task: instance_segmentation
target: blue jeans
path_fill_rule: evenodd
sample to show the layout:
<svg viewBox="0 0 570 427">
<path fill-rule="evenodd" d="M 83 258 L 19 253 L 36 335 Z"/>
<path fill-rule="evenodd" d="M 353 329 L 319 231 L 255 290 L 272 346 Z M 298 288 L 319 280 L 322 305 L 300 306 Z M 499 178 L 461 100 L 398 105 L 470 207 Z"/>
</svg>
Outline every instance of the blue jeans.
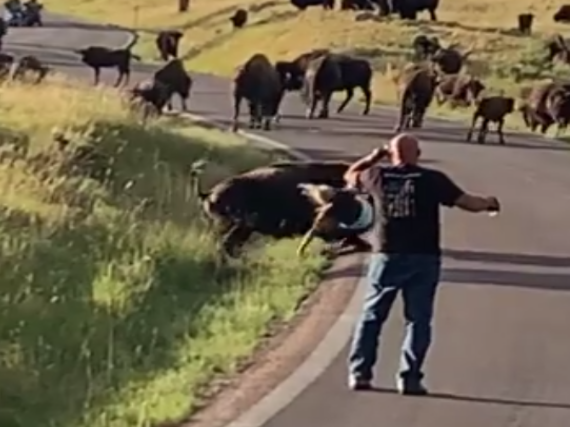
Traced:
<svg viewBox="0 0 570 427">
<path fill-rule="evenodd" d="M 400 361 L 399 377 L 418 382 L 423 378 L 422 368 L 431 340 L 431 326 L 436 292 L 441 270 L 441 257 L 436 255 L 390 254 L 375 253 L 371 255 L 366 281 L 367 291 L 361 317 L 356 325 L 349 357 L 349 368 L 351 376 L 364 380 L 371 380 L 373 376 L 373 369 L 377 359 L 377 352 L 382 326 L 387 319 L 398 291 L 402 291 L 406 331 Z"/>
</svg>

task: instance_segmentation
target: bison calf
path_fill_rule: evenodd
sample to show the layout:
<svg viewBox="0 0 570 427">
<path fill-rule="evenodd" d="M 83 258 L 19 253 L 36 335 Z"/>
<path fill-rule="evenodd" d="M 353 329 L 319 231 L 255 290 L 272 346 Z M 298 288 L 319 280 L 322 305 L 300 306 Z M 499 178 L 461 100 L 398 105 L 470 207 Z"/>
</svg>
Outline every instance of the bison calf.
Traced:
<svg viewBox="0 0 570 427">
<path fill-rule="evenodd" d="M 178 58 L 178 52 L 180 41 L 183 37 L 183 33 L 175 30 L 169 31 L 161 31 L 157 36 L 155 42 L 157 48 L 159 52 L 160 56 L 163 61 L 167 61 L 171 58 Z"/>
<path fill-rule="evenodd" d="M 40 83 L 47 75 L 50 71 L 50 68 L 46 65 L 42 63 L 39 59 L 34 56 L 29 55 L 23 57 L 19 59 L 13 63 L 10 72 L 10 76 L 12 80 L 21 79 L 26 73 L 31 72 L 36 74 L 36 78 L 35 83 Z"/>
<path fill-rule="evenodd" d="M 484 84 L 478 79 L 472 76 L 464 75 L 444 75 L 438 83 L 435 93 L 435 98 L 439 105 L 441 105 L 447 101 L 449 101 L 451 107 L 460 106 L 469 106 L 474 103 L 485 88 Z"/>
<path fill-rule="evenodd" d="M 570 22 L 570 5 L 566 4 L 561 6 L 560 7 L 557 12 L 553 15 L 553 20 L 556 22 Z"/>
<path fill-rule="evenodd" d="M 153 79 L 151 80 L 147 80 L 139 83 L 133 88 L 129 92 L 131 102 L 139 102 L 143 108 L 145 119 L 149 116 L 151 111 L 160 115 L 171 98 L 172 93 L 169 87 Z"/>
<path fill-rule="evenodd" d="M 403 129 L 414 128 L 421 128 L 423 123 L 423 118 L 433 99 L 438 80 L 438 76 L 433 69 L 417 65 L 408 66 L 404 69 L 399 77 L 395 81 L 400 100 L 400 109 L 398 121 L 395 130 L 398 132 Z"/>
<path fill-rule="evenodd" d="M 426 35 L 420 34 L 413 39 L 412 44 L 416 59 L 420 60 L 424 60 L 432 57 L 441 47 L 438 38 L 435 37 L 431 38 L 427 37 Z"/>
<path fill-rule="evenodd" d="M 534 19 L 534 15 L 530 13 L 525 13 L 527 14 L 522 14 L 518 15 L 518 29 L 522 35 L 530 35 L 532 32 L 532 27 Z"/>
<path fill-rule="evenodd" d="M 497 123 L 497 132 L 500 144 L 505 144 L 503 130 L 505 118 L 506 116 L 514 111 L 515 101 L 512 97 L 498 96 L 489 96 L 480 100 L 474 113 L 473 113 L 471 126 L 466 137 L 467 142 L 471 141 L 473 131 L 480 117 L 482 120 L 479 130 L 477 142 L 481 144 L 485 143 L 486 135 L 488 131 L 489 122 Z"/>
<path fill-rule="evenodd" d="M 114 86 L 118 86 L 124 81 L 127 85 L 130 79 L 131 65 L 131 59 L 142 60 L 139 56 L 134 54 L 128 49 L 115 49 L 99 46 L 92 46 L 82 49 L 74 51 L 81 56 L 81 61 L 94 70 L 94 84 L 98 84 L 100 79 L 100 74 L 101 68 L 116 68 L 119 74 Z"/>
<path fill-rule="evenodd" d="M 247 22 L 248 20 L 248 13 L 246 10 L 242 9 L 238 9 L 230 19 L 230 21 L 232 24 L 234 28 L 243 28 Z"/>
</svg>

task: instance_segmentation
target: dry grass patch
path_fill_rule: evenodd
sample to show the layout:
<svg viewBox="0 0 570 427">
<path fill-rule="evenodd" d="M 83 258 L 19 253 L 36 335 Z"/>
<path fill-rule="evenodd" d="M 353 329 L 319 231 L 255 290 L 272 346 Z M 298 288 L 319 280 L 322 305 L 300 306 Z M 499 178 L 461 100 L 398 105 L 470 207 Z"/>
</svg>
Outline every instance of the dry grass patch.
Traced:
<svg viewBox="0 0 570 427">
<path fill-rule="evenodd" d="M 251 257 L 221 265 L 214 240 L 203 223 L 188 185 L 188 165 L 206 155 L 212 160 L 214 175 L 224 175 L 268 162 L 272 156 L 253 150 L 237 137 L 165 119 L 141 127 L 113 89 L 96 89 L 75 83 L 57 81 L 37 87 L 6 85 L 0 87 L 1 124 L 0 212 L 0 425 L 8 427 L 50 426 L 57 427 L 138 427 L 180 416 L 199 405 L 201 392 L 214 376 L 234 371 L 242 359 L 251 354 L 272 321 L 289 319 L 304 296 L 313 288 L 324 261 L 314 251 L 301 261 L 295 255 L 296 241 L 260 242 L 251 246 Z M 90 147 L 103 157 L 113 173 L 103 182 L 87 177 L 88 164 L 74 169 L 63 168 L 50 135 L 55 127 L 70 137 L 74 147 Z M 14 147 L 28 148 L 27 154 L 14 153 Z"/>
</svg>

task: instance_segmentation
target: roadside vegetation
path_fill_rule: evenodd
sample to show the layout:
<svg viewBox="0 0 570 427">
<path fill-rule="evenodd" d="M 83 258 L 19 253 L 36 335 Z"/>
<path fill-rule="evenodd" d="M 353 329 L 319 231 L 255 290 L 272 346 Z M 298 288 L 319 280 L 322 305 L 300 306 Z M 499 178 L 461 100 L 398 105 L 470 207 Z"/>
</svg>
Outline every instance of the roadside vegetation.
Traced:
<svg viewBox="0 0 570 427">
<path fill-rule="evenodd" d="M 561 76 L 570 77 L 570 65 L 548 66 L 545 60 L 544 39 L 558 32 L 564 34 L 566 26 L 552 22 L 552 16 L 560 5 L 559 1 L 509 0 L 498 2 L 491 0 L 441 0 L 438 14 L 439 22 L 431 23 L 426 14 L 417 22 L 403 22 L 399 19 L 355 21 L 355 13 L 336 10 L 330 13 L 314 7 L 300 13 L 285 0 L 192 0 L 190 11 L 184 14 L 176 14 L 176 1 L 156 2 L 147 0 L 119 3 L 108 0 L 79 0 L 75 2 L 49 0 L 48 6 L 63 12 L 75 14 L 91 20 L 107 21 L 139 29 L 142 38 L 138 50 L 153 60 L 157 58 L 152 41 L 152 31 L 172 27 L 184 29 L 185 35 L 180 48 L 191 69 L 228 76 L 253 53 L 264 52 L 274 59 L 294 57 L 311 49 L 327 47 L 365 57 L 371 60 L 376 71 L 375 82 L 375 101 L 381 104 L 393 105 L 396 100 L 396 92 L 387 69 L 388 62 L 397 68 L 412 57 L 411 42 L 413 37 L 420 33 L 436 36 L 445 44 L 458 43 L 463 50 L 474 49 L 474 54 L 470 56 L 469 71 L 483 79 L 493 93 L 500 91 L 517 96 L 522 88 L 539 79 Z M 535 15 L 534 32 L 532 36 L 520 36 L 516 30 L 517 14 L 530 12 Z M 232 29 L 228 19 L 238 7 L 250 8 L 250 21 L 246 27 L 236 31 Z M 445 107 L 431 108 L 436 115 L 467 117 L 470 110 L 459 109 L 452 111 Z M 509 117 L 509 126 L 521 128 L 521 122 L 515 113 Z"/>
<path fill-rule="evenodd" d="M 188 172 L 191 162 L 207 156 L 211 161 L 205 178 L 211 183 L 226 175 L 268 162 L 273 155 L 253 150 L 237 137 L 166 118 L 141 126 L 112 89 L 95 89 L 66 79 L 38 86 L 6 85 L 0 86 L 0 264 L 0 426 L 5 427 L 140 427 L 180 416 L 200 406 L 202 393 L 215 376 L 234 372 L 253 351 L 273 323 L 290 319 L 301 301 L 314 287 L 323 264 L 317 247 L 301 261 L 295 255 L 295 241 L 253 243 L 246 258 L 221 264 L 214 240 L 202 220 L 189 187 Z M 55 130 L 72 141 L 65 154 L 58 151 L 52 138 Z M 82 151 L 93 155 L 81 157 L 69 154 Z"/>
</svg>

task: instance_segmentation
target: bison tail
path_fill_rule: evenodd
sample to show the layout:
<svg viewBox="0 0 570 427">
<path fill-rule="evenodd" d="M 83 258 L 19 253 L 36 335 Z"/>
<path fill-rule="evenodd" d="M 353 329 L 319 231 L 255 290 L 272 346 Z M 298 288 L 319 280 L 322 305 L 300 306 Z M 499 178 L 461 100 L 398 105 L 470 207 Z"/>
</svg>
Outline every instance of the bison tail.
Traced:
<svg viewBox="0 0 570 427">
<path fill-rule="evenodd" d="M 207 162 L 205 159 L 201 159 L 194 162 L 190 165 L 190 176 L 192 187 L 193 194 L 197 196 L 201 201 L 205 200 L 210 193 L 201 191 L 200 178 L 204 172 Z"/>
<path fill-rule="evenodd" d="M 131 58 L 136 59 L 134 60 L 140 61 L 142 60 L 141 56 L 140 56 L 136 54 L 132 54 L 131 52 Z"/>
</svg>

